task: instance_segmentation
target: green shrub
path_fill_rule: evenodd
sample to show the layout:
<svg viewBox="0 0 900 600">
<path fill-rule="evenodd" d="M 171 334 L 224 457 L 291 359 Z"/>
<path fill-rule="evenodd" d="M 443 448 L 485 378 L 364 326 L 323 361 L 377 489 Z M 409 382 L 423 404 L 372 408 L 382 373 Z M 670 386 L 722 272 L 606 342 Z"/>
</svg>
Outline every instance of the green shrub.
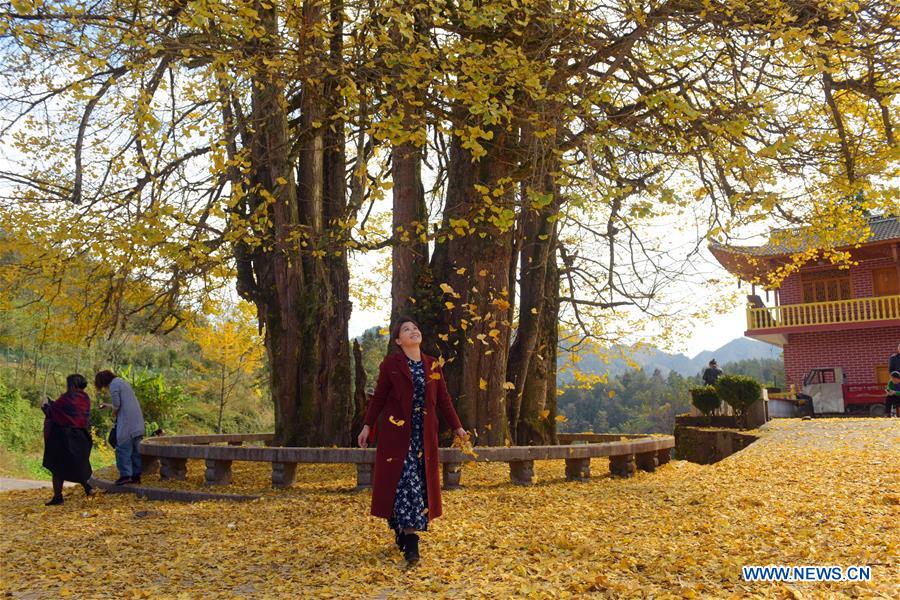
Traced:
<svg viewBox="0 0 900 600">
<path fill-rule="evenodd" d="M 140 404 L 145 422 L 153 424 L 166 430 L 173 430 L 181 415 L 182 408 L 190 402 L 190 397 L 178 386 L 167 383 L 162 374 L 155 374 L 146 370 L 136 371 L 130 366 L 123 371 L 121 377 L 130 383 Z"/>
<path fill-rule="evenodd" d="M 112 415 L 110 410 L 102 410 L 97 407 L 102 400 L 91 397 L 91 410 L 89 416 L 89 421 L 92 429 L 100 440 L 106 440 L 109 432 L 112 427 L 113 421 Z"/>
<path fill-rule="evenodd" d="M 721 406 L 721 400 L 714 386 L 703 386 L 690 389 L 691 401 L 693 405 L 702 413 L 707 416 Z"/>
<path fill-rule="evenodd" d="M 737 375 L 725 375 L 718 378 L 716 383 L 716 387 L 719 397 L 724 401 L 729 404 L 739 417 L 743 417 L 745 412 L 750 406 L 761 398 L 762 390 L 762 386 L 755 380 L 749 377 Z"/>
<path fill-rule="evenodd" d="M 186 407 L 179 423 L 180 431 L 187 433 L 206 433 L 216 430 L 218 415 L 218 407 L 211 404 L 195 403 Z M 254 413 L 248 410 L 235 410 L 227 407 L 223 416 L 223 431 L 231 433 L 254 433 L 266 430 L 267 426 L 259 413 Z"/>
<path fill-rule="evenodd" d="M 9 389 L 0 381 L 0 445 L 11 451 L 18 452 L 28 452 L 40 449 L 42 442 L 44 416 L 40 408 L 24 398 L 18 389 Z"/>
</svg>

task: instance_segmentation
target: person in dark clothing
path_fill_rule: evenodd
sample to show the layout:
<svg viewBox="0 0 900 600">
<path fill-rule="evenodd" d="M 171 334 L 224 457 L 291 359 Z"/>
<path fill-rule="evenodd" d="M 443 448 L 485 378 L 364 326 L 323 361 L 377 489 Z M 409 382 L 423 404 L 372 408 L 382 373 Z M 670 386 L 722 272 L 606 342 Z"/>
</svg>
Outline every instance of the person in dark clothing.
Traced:
<svg viewBox="0 0 900 600">
<path fill-rule="evenodd" d="M 889 361 L 888 372 L 891 373 L 896 372 L 900 372 L 900 344 L 898 344 L 896 353 L 890 356 Z"/>
<path fill-rule="evenodd" d="M 885 403 L 885 413 L 887 417 L 892 417 L 892 407 L 894 410 L 894 416 L 900 417 L 900 371 L 893 371 L 890 375 L 890 380 L 887 385 Z"/>
<path fill-rule="evenodd" d="M 702 376 L 703 382 L 707 385 L 714 386 L 719 376 L 723 374 L 722 370 L 718 368 L 716 360 L 712 359 L 708 364 L 708 368 L 704 370 Z"/>
<path fill-rule="evenodd" d="M 92 474 L 90 459 L 92 444 L 89 421 L 90 407 L 90 399 L 85 392 L 87 380 L 80 373 L 67 376 L 67 391 L 54 402 L 45 397 L 41 407 L 45 414 L 44 434 L 45 444 L 42 465 L 52 473 L 53 497 L 46 505 L 58 505 L 63 503 L 62 490 L 64 481 L 70 481 L 82 484 L 87 496 L 93 495 L 94 491 L 88 482 Z"/>
</svg>

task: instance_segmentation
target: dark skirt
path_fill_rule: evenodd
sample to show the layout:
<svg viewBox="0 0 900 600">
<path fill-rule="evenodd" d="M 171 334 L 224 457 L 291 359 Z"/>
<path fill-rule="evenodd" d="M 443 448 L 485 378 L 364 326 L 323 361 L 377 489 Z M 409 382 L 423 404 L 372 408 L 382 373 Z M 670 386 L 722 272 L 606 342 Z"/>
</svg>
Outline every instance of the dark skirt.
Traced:
<svg viewBox="0 0 900 600">
<path fill-rule="evenodd" d="M 424 400 L 425 384 L 424 363 L 408 360 L 415 387 L 414 392 L 411 428 L 410 445 L 403 467 L 395 495 L 392 517 L 388 518 L 388 526 L 395 530 L 412 529 L 426 532 L 428 525 L 427 502 L 427 482 L 424 461 Z"/>
<path fill-rule="evenodd" d="M 46 438 L 42 465 L 55 476 L 70 482 L 83 483 L 88 481 L 92 474 L 92 470 L 89 459 L 92 447 L 92 440 L 89 432 L 85 429 L 66 427 L 51 422 L 48 434 Z"/>
</svg>

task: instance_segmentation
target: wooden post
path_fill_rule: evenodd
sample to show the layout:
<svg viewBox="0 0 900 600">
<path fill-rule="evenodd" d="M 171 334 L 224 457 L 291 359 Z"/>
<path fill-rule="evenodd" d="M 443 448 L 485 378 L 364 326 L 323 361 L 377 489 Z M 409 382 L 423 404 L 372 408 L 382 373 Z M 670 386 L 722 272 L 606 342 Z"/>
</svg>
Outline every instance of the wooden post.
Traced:
<svg viewBox="0 0 900 600">
<path fill-rule="evenodd" d="M 204 485 L 210 486 L 217 485 L 229 485 L 232 481 L 232 460 L 214 460 L 206 459 L 205 481 Z"/>
<path fill-rule="evenodd" d="M 531 486 L 533 482 L 534 460 L 522 460 L 518 461 L 509 461 L 511 482 L 515 483 L 513 484 Z"/>
<path fill-rule="evenodd" d="M 185 480 L 187 473 L 187 459 L 183 458 L 176 458 L 164 457 L 160 459 L 160 475 L 161 479 Z"/>
<path fill-rule="evenodd" d="M 590 458 L 567 458 L 565 461 L 565 471 L 566 479 L 570 481 L 586 481 L 590 479 Z"/>
<path fill-rule="evenodd" d="M 295 479 L 297 463 L 281 462 L 272 462 L 272 486 L 275 488 L 285 488 L 289 487 L 294 483 Z"/>
<path fill-rule="evenodd" d="M 443 473 L 443 489 L 447 490 L 456 489 L 460 487 L 461 474 L 462 470 L 462 465 L 458 463 L 442 463 Z"/>
<path fill-rule="evenodd" d="M 655 471 L 657 464 L 657 452 L 653 451 L 651 452 L 639 453 L 635 455 L 635 461 L 636 467 L 644 471 L 651 472 Z"/>
<path fill-rule="evenodd" d="M 628 455 L 610 456 L 609 470 L 613 476 L 628 477 L 632 476 L 636 472 L 635 458 L 634 454 L 626 454 Z"/>
<path fill-rule="evenodd" d="M 357 484 L 356 489 L 360 490 L 372 487 L 373 463 L 356 463 L 357 473 Z"/>
</svg>

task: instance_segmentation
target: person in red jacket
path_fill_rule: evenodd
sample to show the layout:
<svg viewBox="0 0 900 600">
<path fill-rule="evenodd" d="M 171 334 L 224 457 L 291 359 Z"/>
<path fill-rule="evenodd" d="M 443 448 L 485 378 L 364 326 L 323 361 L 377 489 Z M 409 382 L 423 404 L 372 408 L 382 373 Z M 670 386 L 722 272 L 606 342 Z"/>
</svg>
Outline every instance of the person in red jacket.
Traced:
<svg viewBox="0 0 900 600">
<path fill-rule="evenodd" d="M 438 411 L 457 436 L 465 440 L 467 435 L 453 406 L 440 365 L 435 359 L 421 352 L 422 335 L 417 324 L 410 318 L 397 319 L 392 336 L 395 345 L 380 366 L 377 384 L 358 438 L 360 447 L 367 447 L 371 431 L 382 412 L 384 416 L 379 432 L 374 471 L 371 515 L 388 519 L 388 526 L 394 530 L 396 543 L 410 564 L 419 561 L 419 531 L 427 531 L 428 522 L 442 515 L 438 456 Z"/>
<path fill-rule="evenodd" d="M 80 483 L 88 496 L 93 495 L 93 489 L 88 482 L 92 474 L 90 459 L 92 444 L 89 419 L 90 413 L 90 399 L 85 392 L 87 380 L 80 373 L 67 376 L 67 391 L 55 401 L 44 400 L 41 407 L 45 414 L 44 434 L 45 444 L 42 465 L 51 472 L 54 496 L 46 505 L 58 505 L 63 503 L 62 491 L 64 480 Z"/>
</svg>

